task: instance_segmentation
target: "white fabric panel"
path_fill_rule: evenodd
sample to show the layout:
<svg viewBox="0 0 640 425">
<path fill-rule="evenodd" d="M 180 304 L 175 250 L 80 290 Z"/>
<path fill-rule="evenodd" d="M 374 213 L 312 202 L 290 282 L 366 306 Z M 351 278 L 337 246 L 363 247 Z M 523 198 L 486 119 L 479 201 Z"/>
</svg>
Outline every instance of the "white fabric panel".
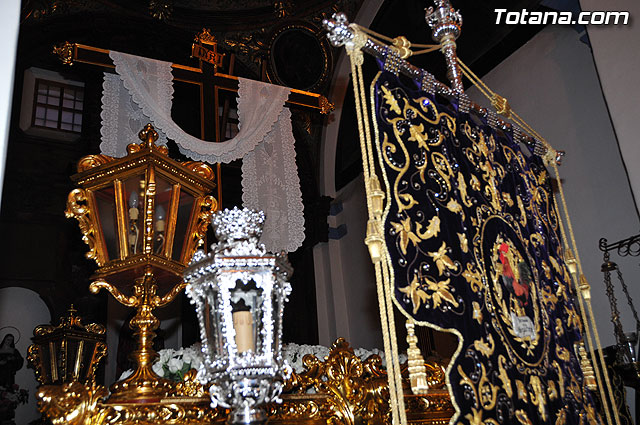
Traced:
<svg viewBox="0 0 640 425">
<path fill-rule="evenodd" d="M 238 103 L 239 131 L 235 138 L 218 143 L 204 141 L 186 133 L 171 118 L 171 101 L 173 94 L 171 63 L 111 51 L 110 56 L 115 63 L 117 75 L 105 74 L 102 117 L 103 124 L 101 149 L 104 154 L 117 157 L 126 156 L 126 145 L 137 141 L 137 134 L 147 122 L 151 122 L 160 135 L 159 144 L 164 144 L 168 138 L 175 141 L 182 153 L 193 159 L 211 163 L 232 161 L 243 157 L 243 201 L 246 207 L 266 211 L 265 229 L 261 241 L 271 251 L 295 251 L 304 241 L 304 226 L 303 207 L 295 158 L 294 140 L 291 127 L 291 116 L 289 110 L 283 107 L 291 89 L 239 77 Z"/>
</svg>

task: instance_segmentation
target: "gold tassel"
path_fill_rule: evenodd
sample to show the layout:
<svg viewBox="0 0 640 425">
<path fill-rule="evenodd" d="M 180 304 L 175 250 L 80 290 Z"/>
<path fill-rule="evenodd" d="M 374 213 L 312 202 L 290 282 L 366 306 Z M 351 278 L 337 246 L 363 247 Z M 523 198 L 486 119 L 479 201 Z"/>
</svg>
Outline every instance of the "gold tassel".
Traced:
<svg viewBox="0 0 640 425">
<path fill-rule="evenodd" d="M 409 345 L 407 351 L 409 376 L 412 392 L 415 394 L 425 394 L 429 388 L 427 381 L 425 364 L 424 359 L 420 350 L 417 346 L 418 339 L 415 333 L 415 325 L 411 320 L 407 320 L 406 324 L 407 334 L 407 341 Z"/>
</svg>

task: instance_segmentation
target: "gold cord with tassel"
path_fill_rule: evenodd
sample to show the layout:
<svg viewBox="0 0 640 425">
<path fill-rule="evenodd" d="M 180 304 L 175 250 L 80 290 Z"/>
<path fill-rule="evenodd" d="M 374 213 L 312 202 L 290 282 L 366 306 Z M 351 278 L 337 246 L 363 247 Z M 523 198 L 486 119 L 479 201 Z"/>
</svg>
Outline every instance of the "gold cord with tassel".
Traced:
<svg viewBox="0 0 640 425">
<path fill-rule="evenodd" d="M 387 358 L 387 369 L 391 410 L 393 423 L 397 425 L 406 425 L 407 421 L 400 372 L 393 309 L 388 298 L 389 293 L 386 262 L 386 252 L 382 235 L 381 217 L 383 208 L 384 193 L 380 189 L 379 181 L 375 172 L 375 168 L 368 112 L 366 101 L 362 71 L 363 56 L 361 50 L 368 37 L 362 32 L 358 30 L 358 26 L 352 26 L 355 33 L 353 41 L 347 45 L 346 49 L 350 59 L 360 143 L 362 157 L 368 215 L 367 234 L 365 241 L 368 247 L 375 271 L 385 354 Z"/>
</svg>

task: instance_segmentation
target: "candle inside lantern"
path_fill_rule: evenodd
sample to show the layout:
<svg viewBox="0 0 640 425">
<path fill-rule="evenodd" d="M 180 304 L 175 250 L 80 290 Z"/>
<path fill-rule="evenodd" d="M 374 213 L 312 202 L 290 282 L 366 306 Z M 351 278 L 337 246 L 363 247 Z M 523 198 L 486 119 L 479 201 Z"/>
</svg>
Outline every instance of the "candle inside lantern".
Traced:
<svg viewBox="0 0 640 425">
<path fill-rule="evenodd" d="M 165 210 L 163 206 L 162 205 L 158 205 L 156 209 L 156 222 L 155 226 L 157 232 L 164 232 L 165 228 Z"/>
<path fill-rule="evenodd" d="M 233 304 L 232 314 L 233 318 L 233 324 L 236 334 L 235 339 L 238 353 L 242 353 L 251 350 L 251 351 L 255 350 L 253 335 L 253 318 L 249 307 L 246 304 L 243 298 L 237 303 Z"/>
<path fill-rule="evenodd" d="M 138 205 L 139 203 L 139 197 L 137 192 L 136 191 L 132 191 L 129 198 L 129 218 L 132 220 L 137 220 L 139 215 Z"/>
</svg>

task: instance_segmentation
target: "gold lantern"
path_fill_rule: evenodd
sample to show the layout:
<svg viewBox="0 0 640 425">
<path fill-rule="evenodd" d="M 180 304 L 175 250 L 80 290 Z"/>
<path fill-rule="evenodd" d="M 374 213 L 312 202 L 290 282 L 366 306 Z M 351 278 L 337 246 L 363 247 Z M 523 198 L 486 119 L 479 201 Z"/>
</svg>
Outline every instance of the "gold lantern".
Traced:
<svg viewBox="0 0 640 425">
<path fill-rule="evenodd" d="M 35 371 L 36 378 L 41 385 L 59 384 L 73 382 L 80 382 L 87 385 L 93 382 L 95 371 L 100 361 L 106 353 L 106 337 L 104 325 L 95 324 L 83 325 L 72 304 L 66 316 L 60 318 L 59 326 L 45 325 L 39 325 L 34 330 L 33 344 L 28 347 L 28 361 Z"/>
<path fill-rule="evenodd" d="M 128 155 L 122 158 L 114 158 L 103 155 L 89 155 L 79 161 L 77 174 L 71 177 L 80 187 L 68 195 L 66 216 L 77 218 L 85 242 L 89 245 L 88 258 L 93 258 L 99 265 L 89 289 L 94 293 L 104 288 L 112 294 L 117 301 L 136 310 L 131 326 L 138 339 L 138 349 L 131 354 L 137 365 L 136 372 L 125 380 L 115 383 L 111 388 L 111 401 L 153 400 L 165 397 L 170 389 L 169 382 L 157 376 L 150 367 L 157 355 L 151 346 L 159 321 L 153 314 L 154 309 L 168 304 L 183 290 L 182 273 L 197 247 L 203 244 L 207 227 L 218 203 L 209 193 L 215 188 L 213 169 L 206 164 L 192 161 L 179 163 L 169 158 L 167 147 L 154 145 L 159 135 L 149 123 L 139 134 L 142 143 L 127 145 Z"/>
</svg>

